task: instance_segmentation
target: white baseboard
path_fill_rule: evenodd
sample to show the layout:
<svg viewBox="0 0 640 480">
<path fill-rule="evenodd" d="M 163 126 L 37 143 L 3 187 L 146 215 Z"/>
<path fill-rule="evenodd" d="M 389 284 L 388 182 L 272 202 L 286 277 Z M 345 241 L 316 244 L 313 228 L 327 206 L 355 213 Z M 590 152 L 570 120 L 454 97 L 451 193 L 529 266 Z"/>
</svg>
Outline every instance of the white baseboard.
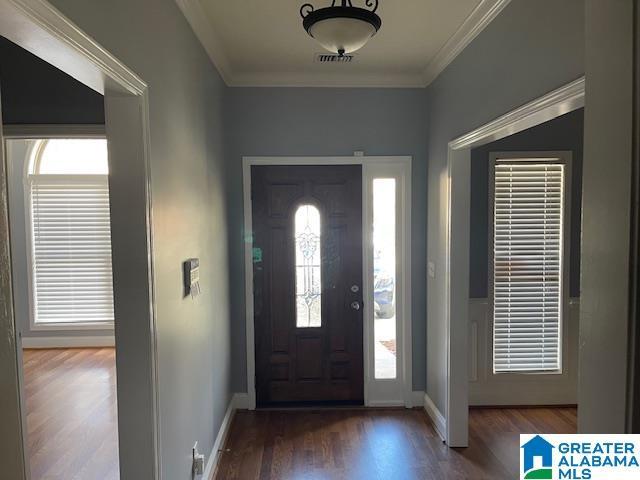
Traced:
<svg viewBox="0 0 640 480">
<path fill-rule="evenodd" d="M 247 394 L 239 394 L 235 393 L 232 397 L 227 409 L 221 425 L 217 435 L 204 472 L 202 479 L 211 480 L 220 459 L 222 449 L 226 440 L 235 411 L 240 408 L 236 406 L 243 403 L 242 395 L 249 397 Z"/>
<path fill-rule="evenodd" d="M 21 339 L 22 348 L 31 349 L 66 348 L 81 348 L 104 347 L 115 347 L 115 340 L 114 336 L 86 336 L 64 337 L 23 337 Z"/>
<path fill-rule="evenodd" d="M 232 400 L 233 404 L 233 408 L 237 410 L 247 410 L 251 409 L 251 405 L 249 395 L 246 393 L 235 393 Z"/>
<path fill-rule="evenodd" d="M 365 405 L 367 407 L 377 408 L 396 407 L 405 407 L 405 401 L 401 400 L 372 400 L 368 401 Z"/>
<path fill-rule="evenodd" d="M 429 416 L 433 423 L 436 431 L 443 441 L 446 441 L 446 419 L 438 409 L 430 397 L 425 393 L 424 396 L 424 408 L 428 416 Z"/>
<path fill-rule="evenodd" d="M 411 401 L 411 407 L 423 407 L 424 405 L 424 400 L 425 392 L 423 391 L 414 391 L 412 392 Z"/>
</svg>

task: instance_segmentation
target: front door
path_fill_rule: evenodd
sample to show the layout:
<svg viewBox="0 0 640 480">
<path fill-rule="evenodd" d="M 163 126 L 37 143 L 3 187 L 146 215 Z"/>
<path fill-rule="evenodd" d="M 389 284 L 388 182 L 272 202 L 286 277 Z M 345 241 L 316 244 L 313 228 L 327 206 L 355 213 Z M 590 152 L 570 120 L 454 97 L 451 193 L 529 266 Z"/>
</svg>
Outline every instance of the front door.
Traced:
<svg viewBox="0 0 640 480">
<path fill-rule="evenodd" d="M 358 165 L 336 166 L 252 166 L 252 183 L 254 302 L 256 369 L 256 392 L 258 405 L 281 403 L 363 403 L 362 222 L 362 168 Z"/>
</svg>

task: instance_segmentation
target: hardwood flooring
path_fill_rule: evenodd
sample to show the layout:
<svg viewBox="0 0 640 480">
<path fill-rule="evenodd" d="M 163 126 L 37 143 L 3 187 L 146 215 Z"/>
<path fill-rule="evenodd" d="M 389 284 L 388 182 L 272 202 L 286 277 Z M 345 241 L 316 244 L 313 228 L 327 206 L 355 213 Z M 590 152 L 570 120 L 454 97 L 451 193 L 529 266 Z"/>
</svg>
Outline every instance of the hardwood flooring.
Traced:
<svg viewBox="0 0 640 480">
<path fill-rule="evenodd" d="M 95 349 L 73 349 L 25 350 L 23 354 L 27 421 L 27 445 L 32 480 L 113 480 L 119 478 L 115 373 L 115 352 L 113 348 Z"/>
<path fill-rule="evenodd" d="M 519 459 L 519 433 L 570 433 L 576 431 L 577 414 L 574 408 L 542 408 L 538 409 L 472 409 L 470 413 L 470 447 L 465 449 L 450 449 L 443 444 L 423 410 L 341 410 L 236 412 L 215 478 L 221 480 L 283 480 L 296 479 L 402 480 L 424 479 L 453 480 L 472 479 L 511 480 L 518 477 Z"/>
<path fill-rule="evenodd" d="M 571 433 L 576 431 L 577 413 L 575 408 L 541 408 L 537 409 L 471 409 L 470 414 L 470 447 L 466 449 L 450 449 L 443 444 L 423 410 L 354 409 L 236 412 L 215 479 L 224 480 L 316 480 L 412 480 L 416 479 L 461 480 L 511 480 L 518 477 L 519 457 L 519 433 Z M 118 460 L 115 373 L 115 354 L 113 348 L 99 349 L 25 350 L 24 355 L 28 445 L 32 480 L 118 480 Z"/>
</svg>

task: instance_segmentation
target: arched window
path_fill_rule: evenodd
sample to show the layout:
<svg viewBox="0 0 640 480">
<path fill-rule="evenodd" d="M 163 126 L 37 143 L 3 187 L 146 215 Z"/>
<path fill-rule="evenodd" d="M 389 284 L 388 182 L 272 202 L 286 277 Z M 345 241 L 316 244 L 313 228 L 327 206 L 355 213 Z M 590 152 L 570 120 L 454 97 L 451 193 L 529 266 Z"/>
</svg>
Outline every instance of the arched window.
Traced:
<svg viewBox="0 0 640 480">
<path fill-rule="evenodd" d="M 30 173 L 41 175 L 108 175 L 108 165 L 107 144 L 105 139 L 54 139 L 42 141 L 35 150 L 35 154 L 32 160 Z"/>
<path fill-rule="evenodd" d="M 321 272 L 321 231 L 320 212 L 315 206 L 306 204 L 299 207 L 295 213 L 294 224 L 295 239 L 296 297 L 296 326 L 300 328 L 321 327 L 321 293 L 322 289 Z"/>
<path fill-rule="evenodd" d="M 28 191 L 30 200 L 32 305 L 34 326 L 109 324 L 113 323 L 113 302 L 107 144 L 105 139 L 53 139 L 41 141 L 34 150 L 28 177 Z"/>
</svg>

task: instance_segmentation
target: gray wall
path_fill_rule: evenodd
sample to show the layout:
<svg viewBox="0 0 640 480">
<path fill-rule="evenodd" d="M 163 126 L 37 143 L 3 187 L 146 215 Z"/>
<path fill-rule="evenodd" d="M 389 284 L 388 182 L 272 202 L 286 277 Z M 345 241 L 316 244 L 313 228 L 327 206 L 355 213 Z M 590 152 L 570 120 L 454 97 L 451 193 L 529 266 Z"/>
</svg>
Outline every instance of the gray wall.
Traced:
<svg viewBox="0 0 640 480">
<path fill-rule="evenodd" d="M 633 62 L 633 0 L 586 0 L 586 76 L 585 143 L 583 189 L 582 293 L 580 317 L 580 370 L 578 398 L 580 407 L 578 429 L 580 433 L 621 433 L 625 431 L 627 377 L 627 355 L 630 239 L 632 154 Z"/>
<path fill-rule="evenodd" d="M 489 156 L 491 152 L 526 151 L 572 151 L 571 214 L 569 276 L 570 274 L 569 297 L 580 297 L 580 250 L 581 228 L 582 177 L 584 114 L 584 109 L 580 109 L 519 133 L 474 149 L 471 153 L 471 203 L 470 214 L 471 229 L 470 256 L 470 298 L 488 298 L 488 277 L 489 227 L 490 221 L 488 217 L 489 171 Z"/>
<path fill-rule="evenodd" d="M 157 334 L 162 472 L 164 478 L 174 480 L 191 479 L 191 448 L 196 440 L 202 453 L 209 454 L 231 397 L 229 374 L 230 357 L 226 207 L 224 194 L 223 117 L 223 97 L 227 89 L 173 0 L 51 0 L 55 6 L 141 77 L 149 86 L 150 147 L 155 289 Z M 181 262 L 190 257 L 200 257 L 202 294 L 195 299 L 183 298 Z M 135 451 L 139 445 L 128 445 L 126 437 L 120 446 Z M 136 423 L 135 417 L 122 420 Z"/>
<path fill-rule="evenodd" d="M 0 36 L 0 91 L 2 95 L 2 115 L 4 124 L 104 124 L 104 110 L 103 97 L 66 74 L 4 38 Z"/>
<path fill-rule="evenodd" d="M 426 150 L 427 108 L 424 89 L 254 88 L 233 88 L 229 91 L 226 120 L 229 126 L 227 138 L 228 184 L 230 261 L 233 266 L 230 279 L 232 297 L 233 385 L 234 391 L 246 392 L 246 362 L 243 241 L 242 156 L 320 156 L 351 155 L 358 149 L 369 155 L 409 155 L 413 157 L 412 274 L 413 302 L 413 390 L 425 390 L 425 309 L 426 193 Z"/>
<path fill-rule="evenodd" d="M 447 145 L 449 141 L 513 109 L 579 77 L 584 73 L 584 0 L 513 0 L 497 18 L 457 57 L 428 89 L 429 126 L 428 147 L 428 259 L 435 263 L 436 277 L 428 280 L 427 339 L 427 392 L 441 412 L 445 413 L 446 373 L 446 349 L 445 311 L 446 287 L 444 280 L 447 224 L 445 215 L 447 184 Z"/>
</svg>

